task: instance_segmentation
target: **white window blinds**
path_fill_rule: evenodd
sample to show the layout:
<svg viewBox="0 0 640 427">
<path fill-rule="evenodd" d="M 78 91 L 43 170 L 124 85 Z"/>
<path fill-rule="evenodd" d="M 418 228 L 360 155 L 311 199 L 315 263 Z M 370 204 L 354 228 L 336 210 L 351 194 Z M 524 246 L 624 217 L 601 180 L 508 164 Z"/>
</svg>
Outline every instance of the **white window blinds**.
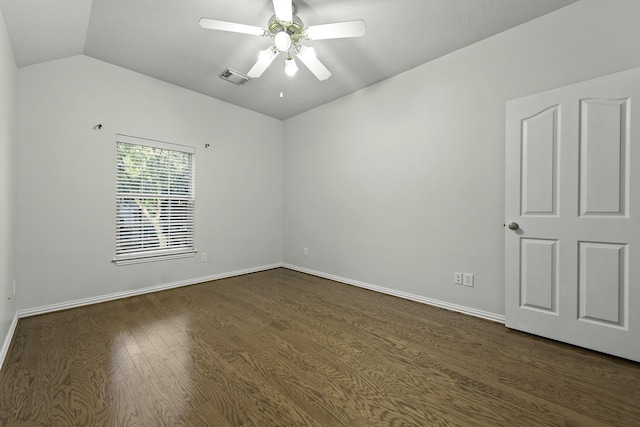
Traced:
<svg viewBox="0 0 640 427">
<path fill-rule="evenodd" d="M 195 253 L 194 242 L 194 148 L 121 135 L 117 135 L 116 253 L 115 262 L 121 264 L 185 256 Z"/>
</svg>

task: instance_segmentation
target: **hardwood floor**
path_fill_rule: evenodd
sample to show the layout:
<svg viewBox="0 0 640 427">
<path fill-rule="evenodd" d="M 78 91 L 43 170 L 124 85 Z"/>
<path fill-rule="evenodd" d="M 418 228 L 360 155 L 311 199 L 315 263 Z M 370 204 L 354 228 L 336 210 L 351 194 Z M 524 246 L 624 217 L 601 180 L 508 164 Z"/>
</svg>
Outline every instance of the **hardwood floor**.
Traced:
<svg viewBox="0 0 640 427">
<path fill-rule="evenodd" d="M 0 378 L 0 424 L 15 426 L 359 426 L 428 426 L 432 425 L 549 426 L 640 425 L 640 364 L 508 330 L 502 325 L 283 269 L 279 269 L 110 302 L 20 320 Z"/>
</svg>

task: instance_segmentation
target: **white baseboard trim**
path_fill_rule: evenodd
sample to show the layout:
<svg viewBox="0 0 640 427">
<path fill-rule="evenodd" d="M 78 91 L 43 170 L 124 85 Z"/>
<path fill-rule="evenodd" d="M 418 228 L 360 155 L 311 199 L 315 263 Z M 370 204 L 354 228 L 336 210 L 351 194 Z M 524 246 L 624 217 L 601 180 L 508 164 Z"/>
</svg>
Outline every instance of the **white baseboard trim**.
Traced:
<svg viewBox="0 0 640 427">
<path fill-rule="evenodd" d="M 14 335 L 16 328 L 18 320 L 18 314 L 17 311 L 14 315 L 13 319 L 6 336 L 1 349 L 0 350 L 0 370 L 3 365 Z"/>
<path fill-rule="evenodd" d="M 255 267 L 207 276 L 178 281 L 166 284 L 156 285 L 144 288 L 121 292 L 100 296 L 87 298 L 61 303 L 20 310 L 17 313 L 17 318 L 22 318 L 89 305 L 140 295 L 155 292 L 221 279 L 269 270 L 276 268 L 283 267 L 282 263 L 273 264 Z"/>
<path fill-rule="evenodd" d="M 505 316 L 472 308 L 425 297 L 375 285 L 341 277 L 289 264 L 283 264 L 283 267 L 289 269 L 343 283 L 409 300 L 418 302 L 476 317 L 504 324 L 505 322 Z"/>
</svg>

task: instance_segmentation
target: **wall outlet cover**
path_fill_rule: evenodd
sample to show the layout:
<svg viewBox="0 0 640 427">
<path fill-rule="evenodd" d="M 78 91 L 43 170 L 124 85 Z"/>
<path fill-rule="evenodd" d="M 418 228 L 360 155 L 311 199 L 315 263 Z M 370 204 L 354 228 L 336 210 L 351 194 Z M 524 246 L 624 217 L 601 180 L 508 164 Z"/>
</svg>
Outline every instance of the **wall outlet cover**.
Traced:
<svg viewBox="0 0 640 427">
<path fill-rule="evenodd" d="M 454 275 L 454 284 L 458 285 L 462 285 L 463 281 L 463 273 L 457 272 L 455 272 Z"/>
<path fill-rule="evenodd" d="M 469 273 L 464 273 L 463 280 L 463 284 L 466 286 L 473 287 L 474 285 L 474 275 Z"/>
</svg>

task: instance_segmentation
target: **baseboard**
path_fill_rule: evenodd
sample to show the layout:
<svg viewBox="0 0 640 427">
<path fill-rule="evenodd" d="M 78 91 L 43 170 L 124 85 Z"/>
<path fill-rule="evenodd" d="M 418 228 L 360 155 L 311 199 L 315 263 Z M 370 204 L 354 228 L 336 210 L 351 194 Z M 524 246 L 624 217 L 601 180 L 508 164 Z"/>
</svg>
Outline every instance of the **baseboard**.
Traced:
<svg viewBox="0 0 640 427">
<path fill-rule="evenodd" d="M 3 365 L 14 335 L 16 328 L 18 320 L 18 314 L 17 311 L 14 315 L 13 319 L 8 331 L 1 349 L 0 350 L 0 370 Z"/>
<path fill-rule="evenodd" d="M 359 287 L 409 300 L 418 302 L 480 318 L 504 324 L 505 322 L 505 316 L 472 308 L 425 297 L 375 285 L 341 277 L 289 264 L 283 264 L 283 267 L 300 272 Z"/>
<path fill-rule="evenodd" d="M 267 265 L 213 275 L 195 278 L 133 290 L 115 293 L 101 296 L 93 297 L 66 302 L 26 309 L 17 311 L 17 318 L 22 318 L 89 305 L 140 295 L 155 292 L 221 279 L 269 270 L 284 266 L 280 263 Z"/>
</svg>

